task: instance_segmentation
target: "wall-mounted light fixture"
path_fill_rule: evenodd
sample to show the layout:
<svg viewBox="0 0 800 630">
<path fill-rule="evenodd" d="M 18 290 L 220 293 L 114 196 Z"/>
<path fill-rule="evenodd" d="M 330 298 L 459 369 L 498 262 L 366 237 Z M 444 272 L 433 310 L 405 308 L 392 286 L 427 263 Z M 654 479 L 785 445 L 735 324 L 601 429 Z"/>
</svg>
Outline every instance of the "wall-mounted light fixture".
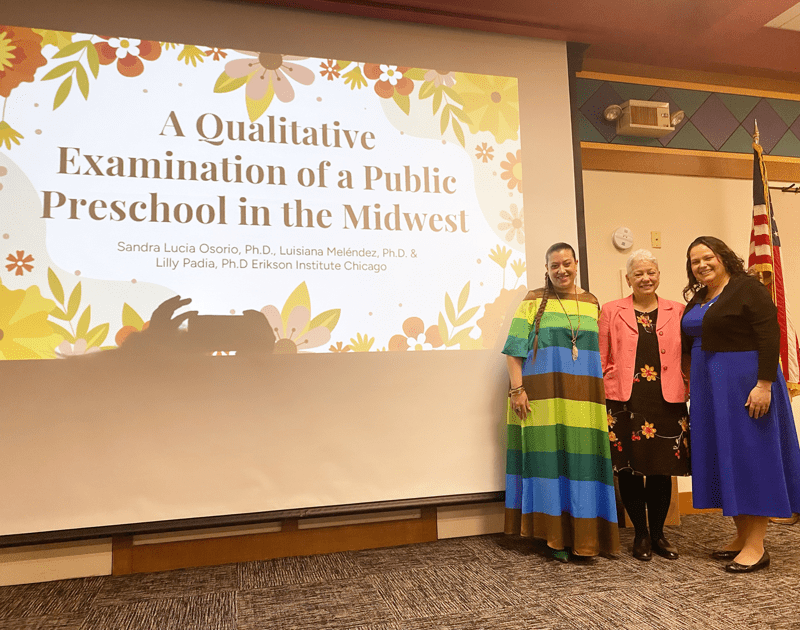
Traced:
<svg viewBox="0 0 800 630">
<path fill-rule="evenodd" d="M 616 121 L 616 135 L 647 137 L 661 137 L 674 131 L 676 126 L 684 119 L 685 115 L 683 111 L 676 111 L 670 115 L 669 103 L 635 100 L 629 100 L 620 105 L 614 104 L 607 106 L 603 113 L 604 119 L 610 122 Z"/>
</svg>

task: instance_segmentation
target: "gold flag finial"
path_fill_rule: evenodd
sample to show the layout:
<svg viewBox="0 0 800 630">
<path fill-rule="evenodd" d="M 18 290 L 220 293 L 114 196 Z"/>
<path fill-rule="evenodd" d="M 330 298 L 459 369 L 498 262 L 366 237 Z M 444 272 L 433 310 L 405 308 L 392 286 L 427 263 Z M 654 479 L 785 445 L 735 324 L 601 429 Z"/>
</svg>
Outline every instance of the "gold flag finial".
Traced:
<svg viewBox="0 0 800 630">
<path fill-rule="evenodd" d="M 757 120 L 754 119 L 754 132 L 753 137 L 754 143 L 759 144 L 760 135 L 759 132 L 757 124 Z"/>
</svg>

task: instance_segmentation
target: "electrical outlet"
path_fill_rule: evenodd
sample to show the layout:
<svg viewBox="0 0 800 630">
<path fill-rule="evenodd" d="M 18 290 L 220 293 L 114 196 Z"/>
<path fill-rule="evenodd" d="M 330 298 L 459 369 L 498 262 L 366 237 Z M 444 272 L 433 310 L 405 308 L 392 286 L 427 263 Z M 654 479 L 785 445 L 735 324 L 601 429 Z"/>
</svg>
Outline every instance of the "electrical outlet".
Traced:
<svg viewBox="0 0 800 630">
<path fill-rule="evenodd" d="M 653 248 L 661 248 L 661 233 L 658 231 L 651 231 L 651 244 Z"/>
</svg>

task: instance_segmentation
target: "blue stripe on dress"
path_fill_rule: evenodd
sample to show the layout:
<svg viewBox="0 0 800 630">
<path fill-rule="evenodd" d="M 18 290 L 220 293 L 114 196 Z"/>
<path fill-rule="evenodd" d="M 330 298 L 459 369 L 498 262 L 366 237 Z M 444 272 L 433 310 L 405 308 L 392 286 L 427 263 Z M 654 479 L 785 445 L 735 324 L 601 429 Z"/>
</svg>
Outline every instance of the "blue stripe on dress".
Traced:
<svg viewBox="0 0 800 630">
<path fill-rule="evenodd" d="M 523 515 L 533 512 L 533 505 L 538 506 L 536 512 L 558 517 L 565 511 L 575 518 L 601 518 L 610 522 L 617 523 L 616 501 L 614 487 L 597 481 L 575 481 L 560 477 L 556 479 L 544 479 L 538 478 L 522 479 L 516 475 L 506 475 L 506 496 L 505 507 L 509 509 L 521 509 Z"/>
<path fill-rule="evenodd" d="M 532 364 L 533 351 L 529 352 L 522 369 L 522 376 L 536 374 L 558 372 L 580 376 L 602 377 L 602 370 L 599 351 L 579 350 L 577 361 L 572 360 L 572 348 L 564 348 L 556 345 L 544 348 L 538 348 L 535 364 Z"/>
</svg>

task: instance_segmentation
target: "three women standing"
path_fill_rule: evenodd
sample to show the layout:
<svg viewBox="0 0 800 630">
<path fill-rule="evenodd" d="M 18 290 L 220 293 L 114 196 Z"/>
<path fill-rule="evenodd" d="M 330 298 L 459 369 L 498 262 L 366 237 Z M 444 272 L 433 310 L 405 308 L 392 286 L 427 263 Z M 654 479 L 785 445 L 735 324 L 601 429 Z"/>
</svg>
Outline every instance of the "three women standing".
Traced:
<svg viewBox="0 0 800 630">
<path fill-rule="evenodd" d="M 510 386 L 507 416 L 508 447 L 506 473 L 506 532 L 544 540 L 558 560 L 567 561 L 570 549 L 577 556 L 593 556 L 600 553 L 615 554 L 618 550 L 619 540 L 598 336 L 598 299 L 576 286 L 577 261 L 573 247 L 565 243 L 556 243 L 547 250 L 545 287 L 529 292 L 515 313 L 503 352 L 507 357 Z"/>
<path fill-rule="evenodd" d="M 638 250 L 628 258 L 626 279 L 633 292 L 631 296 L 603 305 L 599 323 L 599 341 L 606 395 L 607 417 L 613 466 L 618 478 L 621 498 L 635 528 L 633 555 L 640 560 L 651 560 L 651 551 L 669 559 L 676 559 L 679 553 L 665 538 L 663 528 L 671 502 L 672 475 L 689 475 L 689 426 L 685 387 L 681 372 L 681 340 L 680 325 L 683 305 L 656 296 L 660 275 L 656 258 L 647 250 Z"/>
</svg>

